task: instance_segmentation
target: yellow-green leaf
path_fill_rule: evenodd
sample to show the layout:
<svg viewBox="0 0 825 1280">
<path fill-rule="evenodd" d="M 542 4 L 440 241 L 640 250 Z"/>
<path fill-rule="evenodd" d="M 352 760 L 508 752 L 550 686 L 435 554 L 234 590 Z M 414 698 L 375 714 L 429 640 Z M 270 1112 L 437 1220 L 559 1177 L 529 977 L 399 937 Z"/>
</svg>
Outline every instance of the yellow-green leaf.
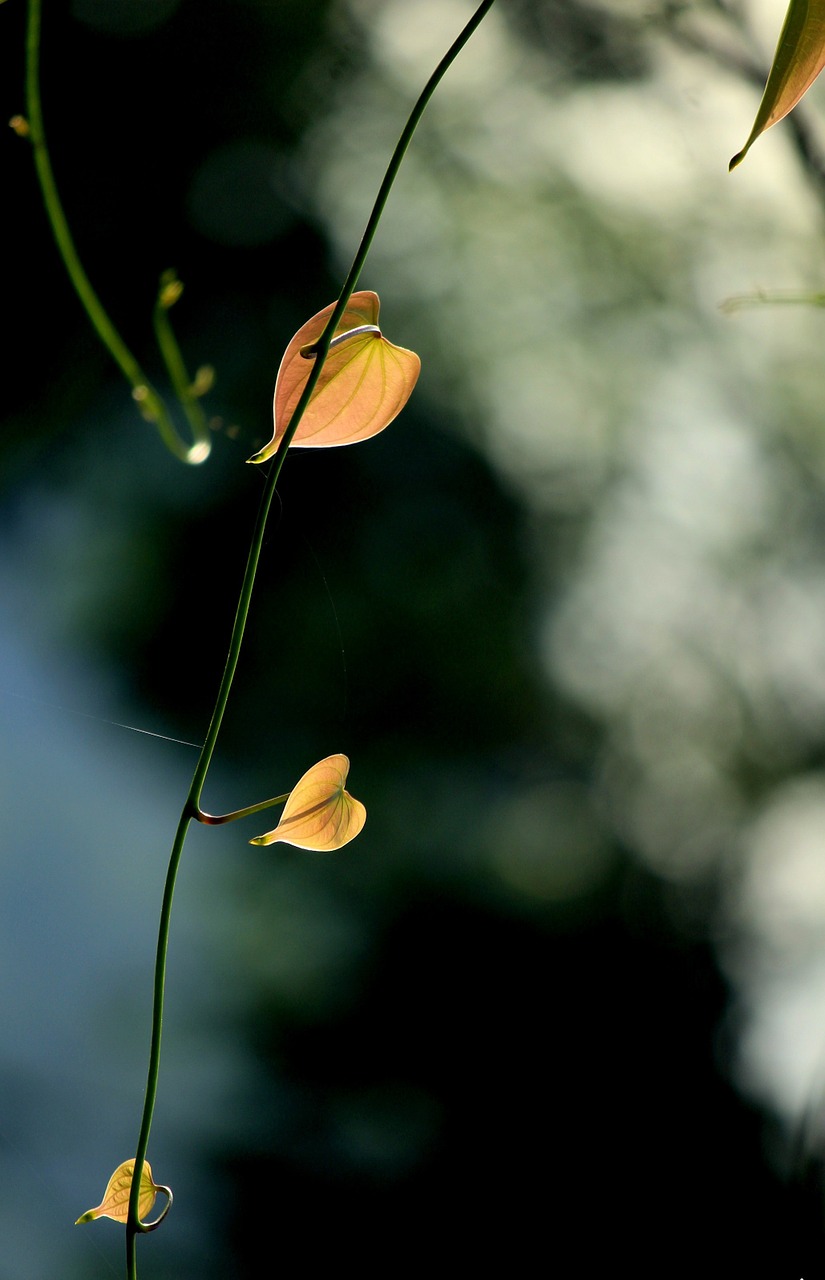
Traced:
<svg viewBox="0 0 825 1280">
<path fill-rule="evenodd" d="M 825 0 L 791 0 L 788 9 L 764 92 L 753 127 L 745 145 L 730 161 L 731 170 L 742 161 L 756 138 L 791 111 L 815 80 L 825 64 Z"/>
<path fill-rule="evenodd" d="M 280 841 L 308 850 L 327 852 L 340 848 L 356 837 L 362 829 L 366 820 L 366 807 L 344 789 L 350 765 L 348 758 L 341 754 L 335 754 L 319 762 L 304 774 L 287 799 L 280 822 L 275 829 L 250 841 L 253 845 L 268 845 Z"/>
<path fill-rule="evenodd" d="M 108 1217 L 116 1221 L 126 1223 L 128 1216 L 128 1208 L 135 1163 L 133 1159 L 121 1164 L 112 1174 L 100 1205 L 88 1211 L 78 1218 L 75 1225 L 81 1224 L 103 1217 Z M 141 1179 L 141 1187 L 139 1203 L 139 1217 L 142 1221 L 153 1207 L 158 1190 L 169 1191 L 153 1183 L 151 1168 L 148 1161 L 144 1161 Z"/>
<path fill-rule="evenodd" d="M 336 447 L 365 440 L 381 432 L 401 411 L 413 390 L 420 371 L 420 358 L 414 353 L 389 342 L 378 328 L 379 298 L 373 291 L 354 292 L 336 329 L 319 379 L 291 443 L 300 447 Z M 290 341 L 279 368 L 274 395 L 274 431 L 271 441 L 248 461 L 261 464 L 274 455 L 307 382 L 315 357 L 311 350 L 320 337 L 335 307 L 333 303 L 307 321 Z"/>
</svg>

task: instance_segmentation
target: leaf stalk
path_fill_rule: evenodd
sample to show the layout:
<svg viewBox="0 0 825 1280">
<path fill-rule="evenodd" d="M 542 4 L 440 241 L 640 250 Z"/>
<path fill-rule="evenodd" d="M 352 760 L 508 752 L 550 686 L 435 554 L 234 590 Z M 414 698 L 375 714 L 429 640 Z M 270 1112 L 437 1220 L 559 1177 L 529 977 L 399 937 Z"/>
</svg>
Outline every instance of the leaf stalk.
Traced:
<svg viewBox="0 0 825 1280">
<path fill-rule="evenodd" d="M 262 811 L 273 806 L 284 803 L 288 800 L 290 792 L 244 808 L 239 809 L 223 815 L 211 815 L 199 809 L 191 815 L 198 821 L 207 825 L 219 825 L 235 821 Z"/>
</svg>

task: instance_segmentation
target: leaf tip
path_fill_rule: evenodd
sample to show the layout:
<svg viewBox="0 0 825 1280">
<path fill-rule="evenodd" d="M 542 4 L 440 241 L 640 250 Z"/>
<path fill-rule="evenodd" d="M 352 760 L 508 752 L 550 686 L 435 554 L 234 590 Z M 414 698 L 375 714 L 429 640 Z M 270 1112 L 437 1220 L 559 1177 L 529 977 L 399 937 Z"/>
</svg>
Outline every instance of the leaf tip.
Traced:
<svg viewBox="0 0 825 1280">
<path fill-rule="evenodd" d="M 729 163 L 729 172 L 732 172 L 742 161 L 745 157 L 749 148 L 746 146 L 732 157 Z"/>
</svg>

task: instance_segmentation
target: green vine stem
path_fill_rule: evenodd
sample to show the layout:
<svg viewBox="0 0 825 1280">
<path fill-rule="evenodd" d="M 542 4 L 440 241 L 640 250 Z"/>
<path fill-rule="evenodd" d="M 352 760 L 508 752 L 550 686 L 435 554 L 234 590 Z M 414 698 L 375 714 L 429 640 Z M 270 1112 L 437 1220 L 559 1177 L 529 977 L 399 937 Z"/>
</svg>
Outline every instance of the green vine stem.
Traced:
<svg viewBox="0 0 825 1280">
<path fill-rule="evenodd" d="M 175 884 L 189 824 L 201 815 L 200 800 L 236 672 L 268 518 L 278 479 L 292 440 L 317 383 L 336 328 L 353 293 L 400 166 L 425 109 L 442 78 L 496 0 L 483 0 L 432 74 L 414 106 L 393 153 L 357 251 L 337 303 L 317 346 L 317 354 L 306 384 L 270 468 L 258 511 L 229 644 L 229 649 L 211 720 L 177 827 L 170 855 L 160 914 L 154 978 L 152 1027 L 146 1091 L 133 1172 L 126 1234 L 127 1280 L 137 1280 L 136 1238 L 147 1229 L 139 1217 L 139 1194 L 158 1088 L 169 931 Z"/>
<path fill-rule="evenodd" d="M 80 261 L 58 193 L 46 139 L 42 112 L 39 73 L 41 14 L 41 0 L 29 0 L 26 39 L 26 104 L 28 132 L 32 147 L 35 167 L 47 215 L 59 253 L 80 301 L 100 339 L 132 387 L 132 394 L 143 417 L 155 424 L 164 443 L 177 458 L 188 463 L 202 462 L 211 450 L 207 431 L 198 423 L 196 427 L 189 412 L 188 397 L 181 397 L 181 403 L 193 428 L 195 442 L 190 446 L 180 436 L 175 427 L 164 399 L 148 380 L 139 363 L 115 327 L 95 291 Z M 169 355 L 160 343 L 162 356 L 172 376 Z M 178 348 L 169 328 L 169 333 L 175 352 Z M 179 350 L 176 356 L 182 366 Z"/>
</svg>

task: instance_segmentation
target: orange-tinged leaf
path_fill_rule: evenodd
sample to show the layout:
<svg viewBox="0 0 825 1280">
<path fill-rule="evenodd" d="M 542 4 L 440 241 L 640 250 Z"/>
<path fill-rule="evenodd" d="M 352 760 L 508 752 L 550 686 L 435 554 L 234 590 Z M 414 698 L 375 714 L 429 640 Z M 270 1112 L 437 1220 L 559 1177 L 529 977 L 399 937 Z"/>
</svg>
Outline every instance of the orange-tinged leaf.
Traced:
<svg viewBox="0 0 825 1280">
<path fill-rule="evenodd" d="M 129 1201 L 135 1162 L 133 1158 L 119 1165 L 110 1178 L 101 1204 L 85 1213 L 76 1221 L 75 1225 L 82 1224 L 104 1216 L 119 1222 L 127 1223 Z M 142 1221 L 153 1207 L 158 1190 L 169 1191 L 153 1183 L 151 1168 L 148 1161 L 144 1161 L 139 1202 L 139 1217 Z"/>
<path fill-rule="evenodd" d="M 345 845 L 360 833 L 366 820 L 366 807 L 344 789 L 350 765 L 348 758 L 341 754 L 334 754 L 322 760 L 305 773 L 287 799 L 280 822 L 274 830 L 249 841 L 255 845 L 267 845 L 280 841 L 305 849 L 322 852 L 333 851 Z"/>
<path fill-rule="evenodd" d="M 789 113 L 816 79 L 825 64 L 825 0 L 791 0 L 788 9 L 764 92 L 753 127 L 745 145 L 730 161 L 730 170 L 739 164 L 745 156 L 753 143 L 762 133 Z"/>
<path fill-rule="evenodd" d="M 372 291 L 353 293 L 333 336 L 332 343 L 313 393 L 291 443 L 299 447 L 336 447 L 365 440 L 381 432 L 396 417 L 408 400 L 420 372 L 420 358 L 413 352 L 390 343 L 378 329 L 379 297 Z M 313 366 L 314 357 L 308 350 L 319 340 L 336 304 L 329 305 L 302 326 L 289 343 L 279 368 L 274 395 L 274 431 L 271 441 L 248 461 L 259 464 L 273 456 L 288 426 Z"/>
</svg>

